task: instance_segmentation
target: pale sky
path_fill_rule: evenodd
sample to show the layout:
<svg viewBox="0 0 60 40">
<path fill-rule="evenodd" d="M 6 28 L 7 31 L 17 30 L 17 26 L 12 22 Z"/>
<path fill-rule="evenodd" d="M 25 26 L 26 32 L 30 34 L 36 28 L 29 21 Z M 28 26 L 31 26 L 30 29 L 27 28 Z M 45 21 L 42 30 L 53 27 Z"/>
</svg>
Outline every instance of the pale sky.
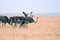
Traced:
<svg viewBox="0 0 60 40">
<path fill-rule="evenodd" d="M 42 14 L 49 13 L 47 14 L 52 13 L 60 13 L 60 0 L 0 0 L 0 13 L 21 13 L 22 11 L 29 12 L 33 11 L 35 13 L 41 13 L 39 14 L 44 13 Z"/>
</svg>

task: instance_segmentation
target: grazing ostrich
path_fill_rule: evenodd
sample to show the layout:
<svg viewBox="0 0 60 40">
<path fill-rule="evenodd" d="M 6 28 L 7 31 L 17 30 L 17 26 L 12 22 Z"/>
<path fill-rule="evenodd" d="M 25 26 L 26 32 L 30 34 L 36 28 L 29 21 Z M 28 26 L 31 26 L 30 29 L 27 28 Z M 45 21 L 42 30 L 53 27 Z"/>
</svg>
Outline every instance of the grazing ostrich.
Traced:
<svg viewBox="0 0 60 40">
<path fill-rule="evenodd" d="M 2 22 L 2 28 L 3 26 L 4 25 L 9 22 L 9 20 L 7 16 L 0 16 L 0 22 Z"/>
<path fill-rule="evenodd" d="M 10 17 L 9 22 L 9 24 L 13 25 L 11 24 L 14 23 L 15 23 L 16 26 L 16 23 L 21 24 L 19 25 L 24 26 L 26 24 L 27 25 L 29 23 L 37 23 L 37 19 L 38 19 L 37 17 L 36 21 L 32 18 L 34 17 L 30 17 L 33 15 L 29 16 L 24 12 L 21 12 L 25 15 L 23 16 L 16 16 Z"/>
<path fill-rule="evenodd" d="M 25 23 L 28 23 L 26 24 L 31 23 L 37 23 L 38 21 L 38 17 L 36 18 L 36 22 L 33 18 L 32 12 L 31 12 L 29 17 L 24 11 L 23 13 L 25 16 Z"/>
<path fill-rule="evenodd" d="M 14 22 L 15 25 L 15 27 L 17 23 L 22 25 L 22 21 L 23 22 L 25 18 L 21 16 L 12 16 L 14 17 L 10 17 L 9 22 L 9 23 L 11 26 Z"/>
</svg>

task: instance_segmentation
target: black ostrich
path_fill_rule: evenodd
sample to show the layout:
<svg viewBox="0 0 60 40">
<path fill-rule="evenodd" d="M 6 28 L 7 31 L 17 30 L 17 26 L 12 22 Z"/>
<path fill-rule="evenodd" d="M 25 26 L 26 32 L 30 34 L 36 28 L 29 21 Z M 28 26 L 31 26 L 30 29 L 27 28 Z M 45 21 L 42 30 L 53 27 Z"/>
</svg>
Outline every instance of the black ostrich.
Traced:
<svg viewBox="0 0 60 40">
<path fill-rule="evenodd" d="M 6 25 L 4 24 L 9 23 L 9 20 L 7 16 L 0 16 L 0 22 L 2 22 L 2 28 L 3 26 L 4 25 Z"/>
<path fill-rule="evenodd" d="M 38 19 L 38 17 L 36 18 L 36 22 L 33 18 L 32 11 L 29 17 L 25 12 L 22 13 L 26 16 L 24 18 L 26 19 L 24 20 L 23 21 L 22 25 L 30 23 L 37 23 Z"/>
<path fill-rule="evenodd" d="M 37 23 L 38 17 L 36 21 L 32 18 L 34 17 L 28 16 L 25 12 L 21 12 L 25 15 L 23 16 L 16 16 L 10 17 L 9 22 L 9 24 L 13 25 L 11 24 L 14 23 L 15 23 L 15 27 L 17 23 L 21 25 L 22 26 L 24 26 L 26 24 L 27 25 L 29 23 Z"/>
</svg>

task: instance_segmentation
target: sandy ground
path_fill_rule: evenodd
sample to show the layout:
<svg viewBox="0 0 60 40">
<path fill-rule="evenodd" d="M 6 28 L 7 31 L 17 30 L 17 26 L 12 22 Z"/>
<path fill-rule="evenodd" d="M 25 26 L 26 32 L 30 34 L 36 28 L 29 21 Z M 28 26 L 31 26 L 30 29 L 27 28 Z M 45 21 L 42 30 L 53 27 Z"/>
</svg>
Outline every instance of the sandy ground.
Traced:
<svg viewBox="0 0 60 40">
<path fill-rule="evenodd" d="M 32 23 L 27 25 L 29 26 L 26 28 L 22 28 L 18 26 L 15 28 L 12 27 L 14 26 L 10 26 L 9 24 L 5 24 L 7 25 L 2 28 L 0 23 L 0 40 L 60 40 L 60 16 L 55 16 L 51 15 L 53 16 L 49 15 L 36 15 L 40 18 L 39 19 L 37 23 Z M 36 16 L 33 17 L 36 18 Z M 10 16 L 12 15 L 7 15 Z"/>
</svg>

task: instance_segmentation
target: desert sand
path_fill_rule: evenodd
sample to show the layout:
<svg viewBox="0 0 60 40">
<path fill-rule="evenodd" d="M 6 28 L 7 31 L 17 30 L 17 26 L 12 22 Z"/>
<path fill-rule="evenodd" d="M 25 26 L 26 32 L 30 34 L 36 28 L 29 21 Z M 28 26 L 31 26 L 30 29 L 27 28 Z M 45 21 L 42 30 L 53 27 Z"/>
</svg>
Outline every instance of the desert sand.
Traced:
<svg viewBox="0 0 60 40">
<path fill-rule="evenodd" d="M 38 21 L 39 22 L 35 23 L 28 24 L 28 27 L 24 28 L 22 28 L 18 26 L 15 28 L 14 28 L 8 24 L 5 24 L 7 25 L 2 28 L 0 23 L 0 40 L 60 40 L 60 16 L 55 15 L 35 15 L 34 18 L 35 20 L 37 16 L 39 17 Z M 14 15 L 7 15 L 9 17 Z M 16 15 L 15 14 L 15 16 L 16 16 Z M 19 15 L 18 14 L 18 16 L 19 16 Z"/>
</svg>

